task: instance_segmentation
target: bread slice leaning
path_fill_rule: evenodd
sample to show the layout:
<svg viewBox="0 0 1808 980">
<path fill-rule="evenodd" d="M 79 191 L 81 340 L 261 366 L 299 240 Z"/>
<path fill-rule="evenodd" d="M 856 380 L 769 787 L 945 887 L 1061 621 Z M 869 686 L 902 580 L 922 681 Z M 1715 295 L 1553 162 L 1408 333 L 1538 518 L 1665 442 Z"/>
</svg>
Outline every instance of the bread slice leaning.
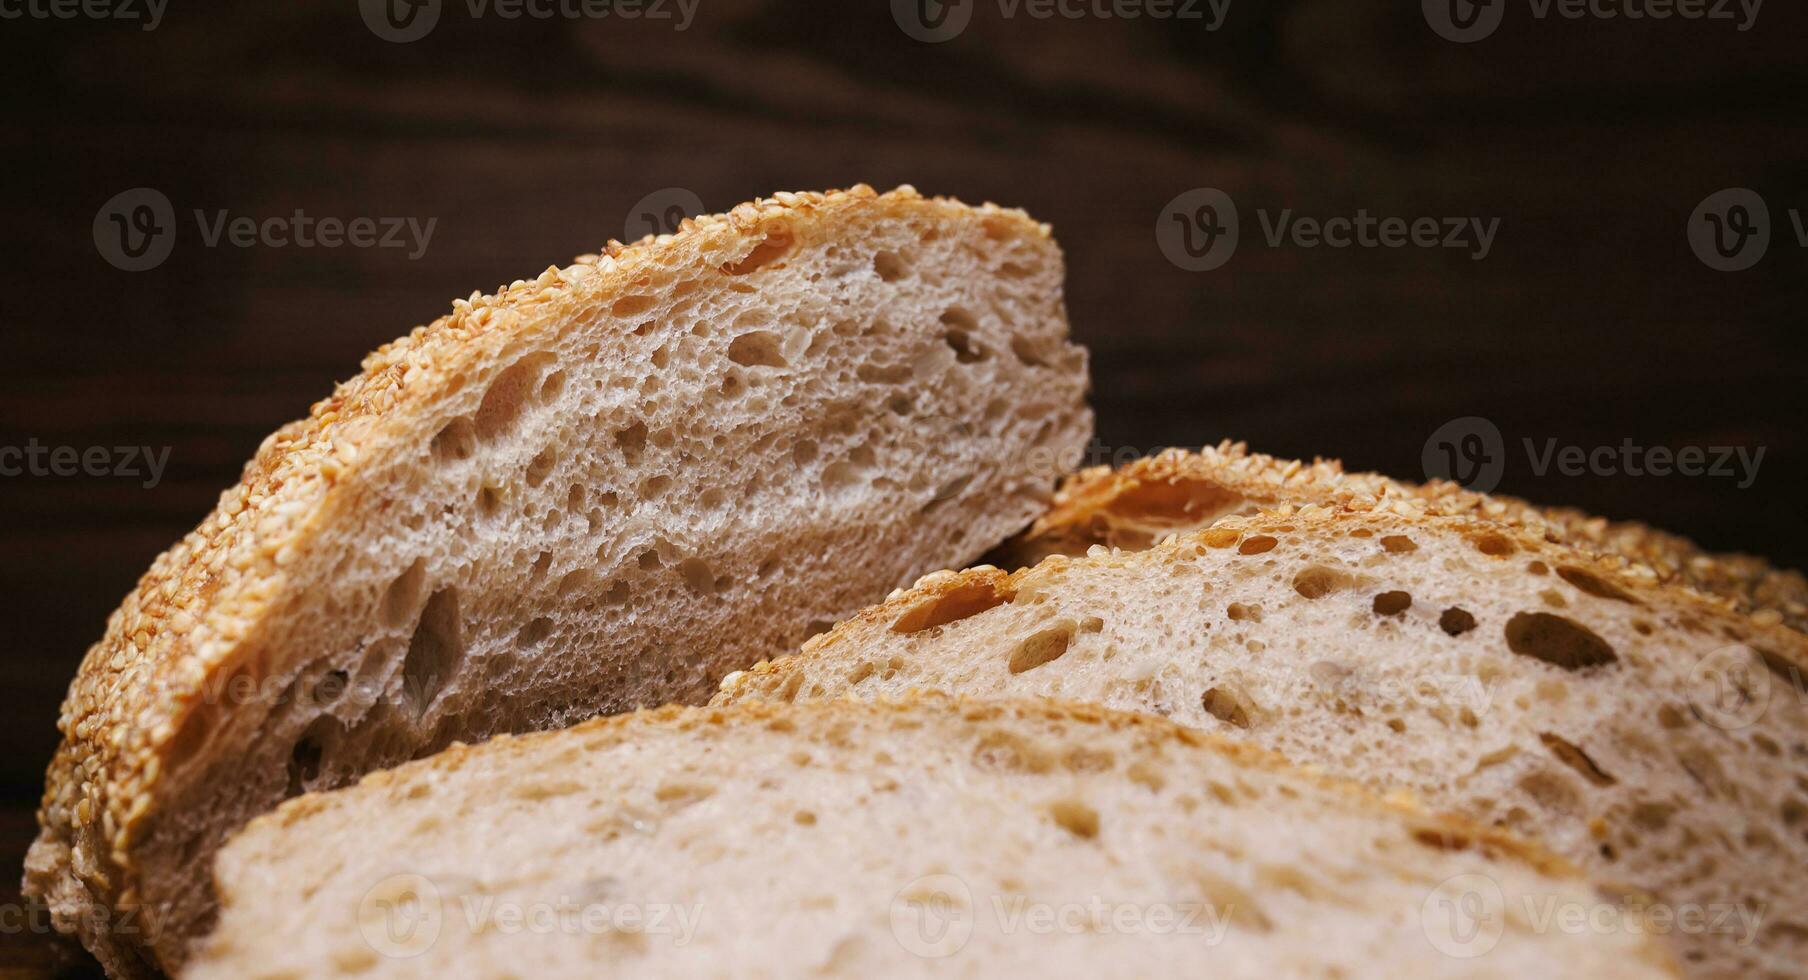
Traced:
<svg viewBox="0 0 1808 980">
<path fill-rule="evenodd" d="M 1608 901 L 1560 863 L 1508 837 L 1425 815 L 1157 719 L 1049 703 L 977 703 L 928 698 L 901 703 L 667 709 L 588 723 L 568 731 L 494 741 L 371 775 L 354 788 L 295 799 L 250 825 L 218 855 L 220 922 L 184 975 L 191 980 L 312 977 L 879 976 L 1466 976 L 1669 976 L 1663 948 L 1631 927 L 1592 934 L 1533 929 L 1525 910 L 1595 907 Z"/>
<path fill-rule="evenodd" d="M 1808 705 L 1802 696 L 1808 641 L 1787 626 L 1758 624 L 1684 587 L 1658 585 L 1649 569 L 1592 555 L 1492 521 L 1307 508 L 1227 520 L 1136 553 L 1096 548 L 1084 558 L 1055 557 L 1009 575 L 992 568 L 938 574 L 807 644 L 798 655 L 727 678 L 717 703 L 852 697 L 883 700 L 917 688 L 981 697 L 1053 696 L 1153 714 L 1253 743 L 1384 791 L 1402 788 L 1429 806 L 1538 839 L 1595 874 L 1651 892 L 1668 912 L 1684 965 L 1698 976 L 1785 976 L 1808 962 L 1808 895 L 1798 881 L 1808 862 Z"/>
<path fill-rule="evenodd" d="M 1368 472 L 1346 472 L 1337 460 L 1298 461 L 1249 452 L 1244 444 L 1227 442 L 1197 451 L 1171 450 L 1118 467 L 1092 467 L 1070 477 L 1058 492 L 1053 506 L 1033 527 L 999 550 L 995 562 L 1012 568 L 1030 565 L 1050 554 L 1082 555 L 1094 543 L 1129 549 L 1143 549 L 1168 534 L 1204 527 L 1223 517 L 1287 505 L 1385 507 L 1400 512 L 1474 517 L 1500 522 L 1604 554 L 1622 557 L 1651 567 L 1663 581 L 1675 581 L 1721 599 L 1761 622 L 1781 622 L 1808 633 L 1808 579 L 1799 571 L 1775 568 L 1750 554 L 1709 554 L 1688 539 L 1635 522 L 1611 521 L 1568 508 L 1543 508 L 1515 498 L 1477 493 L 1442 480 L 1418 486 Z"/>
<path fill-rule="evenodd" d="M 207 921 L 209 858 L 225 834 L 287 797 L 491 733 L 558 727 L 603 712 L 708 697 L 722 673 L 784 647 L 929 569 L 972 560 L 1044 509 L 1062 458 L 1076 458 L 1089 435 L 1084 352 L 1066 340 L 1061 255 L 1047 228 L 1018 211 L 862 188 L 827 194 L 786 194 L 685 223 L 679 233 L 620 247 L 454 306 L 453 313 L 370 355 L 361 374 L 268 440 L 203 525 L 158 560 L 88 654 L 67 699 L 25 884 L 117 974 L 180 967 L 188 938 Z"/>
</svg>

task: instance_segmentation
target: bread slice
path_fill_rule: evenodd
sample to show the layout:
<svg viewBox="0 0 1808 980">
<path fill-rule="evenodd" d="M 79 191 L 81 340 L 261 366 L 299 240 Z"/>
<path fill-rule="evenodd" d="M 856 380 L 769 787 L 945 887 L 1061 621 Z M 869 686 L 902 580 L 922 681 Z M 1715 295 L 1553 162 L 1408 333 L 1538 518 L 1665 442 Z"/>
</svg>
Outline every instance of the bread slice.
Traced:
<svg viewBox="0 0 1808 980">
<path fill-rule="evenodd" d="M 1572 876 L 1567 866 L 1510 837 L 1431 817 L 1157 719 L 1049 703 L 962 703 L 928 697 L 903 703 L 668 709 L 593 722 L 563 732 L 494 741 L 371 775 L 354 788 L 294 800 L 250 825 L 218 855 L 221 921 L 185 974 L 191 980 L 354 976 L 441 977 L 1044 975 L 1380 976 L 1669 976 L 1662 946 L 1628 928 L 1593 934 L 1538 929 L 1524 911 L 1617 903 Z"/>
<path fill-rule="evenodd" d="M 1476 493 L 1442 480 L 1418 486 L 1368 472 L 1345 472 L 1336 460 L 1297 461 L 1248 452 L 1244 444 L 1227 442 L 1195 452 L 1171 450 L 1117 468 L 1093 467 L 1072 476 L 1058 492 L 1054 506 L 1032 528 L 1000 550 L 994 561 L 1008 567 L 1028 566 L 1050 554 L 1082 555 L 1094 543 L 1129 549 L 1145 548 L 1166 534 L 1207 526 L 1219 518 L 1285 505 L 1386 506 L 1399 511 L 1487 518 L 1608 555 L 1624 557 L 1651 567 L 1663 581 L 1677 581 L 1719 598 L 1762 622 L 1784 622 L 1799 631 L 1808 631 L 1808 579 L 1799 571 L 1777 569 L 1749 554 L 1709 554 L 1688 539 L 1634 522 L 1610 521 L 1568 508 L 1542 508 L 1515 498 Z"/>
<path fill-rule="evenodd" d="M 839 697 L 890 698 L 917 688 L 981 697 L 1055 696 L 1155 714 L 1254 743 L 1385 791 L 1401 787 L 1429 806 L 1538 839 L 1600 876 L 1629 882 L 1687 916 L 1712 911 L 1710 925 L 1672 924 L 1685 964 L 1699 976 L 1782 976 L 1808 963 L 1808 897 L 1798 880 L 1808 861 L 1808 703 L 1802 695 L 1808 640 L 1784 626 L 1758 624 L 1684 587 L 1659 585 L 1648 568 L 1596 556 L 1493 521 L 1310 508 L 1226 520 L 1136 553 L 1099 548 L 1079 559 L 1056 556 L 1010 575 L 992 568 L 938 574 L 807 644 L 798 655 L 726 678 L 718 703 Z"/>
<path fill-rule="evenodd" d="M 25 884 L 117 974 L 181 965 L 186 939 L 206 921 L 208 858 L 226 833 L 287 797 L 491 733 L 557 727 L 603 712 L 709 696 L 723 672 L 782 648 L 929 569 L 969 561 L 1044 510 L 1062 458 L 1077 458 L 1090 433 L 1084 352 L 1067 341 L 1060 253 L 1047 228 L 1017 211 L 861 188 L 828 194 L 782 194 L 574 264 L 455 305 L 453 313 L 371 354 L 361 374 L 269 439 L 202 526 L 156 561 L 86 658 L 67 700 Z M 126 915 L 160 928 L 106 931 L 101 924 Z"/>
</svg>

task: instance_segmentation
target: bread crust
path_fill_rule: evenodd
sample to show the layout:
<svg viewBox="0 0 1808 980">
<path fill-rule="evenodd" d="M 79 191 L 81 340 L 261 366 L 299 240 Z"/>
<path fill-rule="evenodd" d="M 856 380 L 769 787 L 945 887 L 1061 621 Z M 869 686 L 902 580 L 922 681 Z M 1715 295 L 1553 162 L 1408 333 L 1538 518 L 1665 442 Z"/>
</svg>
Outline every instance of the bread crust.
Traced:
<svg viewBox="0 0 1808 980">
<path fill-rule="evenodd" d="M 1482 518 L 1603 554 L 1620 556 L 1649 568 L 1661 581 L 1685 584 L 1767 624 L 1781 622 L 1800 632 L 1808 632 L 1808 581 L 1799 570 L 1778 569 L 1751 555 L 1708 553 L 1689 539 L 1635 522 L 1613 521 L 1570 508 L 1545 508 L 1517 498 L 1472 492 L 1446 480 L 1414 485 L 1371 472 L 1348 472 L 1336 459 L 1294 460 L 1250 452 L 1245 443 L 1228 441 L 1198 451 L 1170 450 L 1116 468 L 1092 467 L 1065 480 L 1047 514 L 999 553 L 1011 564 L 1031 564 L 1049 554 L 1083 554 L 1090 545 L 1144 546 L 1160 535 L 1202 526 L 1226 514 L 1288 504 L 1319 504 L 1350 509 Z"/>
<path fill-rule="evenodd" d="M 813 221 L 856 209 L 888 217 L 934 208 L 973 213 L 1016 234 L 1049 237 L 1049 229 L 1018 210 L 923 197 L 907 185 L 883 194 L 861 184 L 844 191 L 781 194 L 739 206 L 725 214 L 686 219 L 678 231 L 625 245 L 612 240 L 603 250 L 525 281 L 453 302 L 453 311 L 366 356 L 361 373 L 264 441 L 237 484 L 222 494 L 214 511 L 190 534 L 159 557 L 109 619 L 104 636 L 88 650 L 65 699 L 57 725 L 64 738 L 49 766 L 39 815 L 40 833 L 26 865 L 25 894 L 46 901 L 58 929 L 75 932 L 114 975 L 142 975 L 162 964 L 167 948 L 147 949 L 145 938 L 113 935 L 91 911 L 131 909 L 145 902 L 134 850 L 155 810 L 167 759 L 186 751 L 179 738 L 206 738 L 205 726 L 186 726 L 210 682 L 257 669 L 248 639 L 297 586 L 286 572 L 356 493 L 360 467 L 408 430 L 411 413 L 459 382 L 460 371 L 505 347 L 553 332 L 577 311 L 630 288 L 639 276 L 679 254 L 738 261 L 757 246 L 773 220 Z"/>
</svg>

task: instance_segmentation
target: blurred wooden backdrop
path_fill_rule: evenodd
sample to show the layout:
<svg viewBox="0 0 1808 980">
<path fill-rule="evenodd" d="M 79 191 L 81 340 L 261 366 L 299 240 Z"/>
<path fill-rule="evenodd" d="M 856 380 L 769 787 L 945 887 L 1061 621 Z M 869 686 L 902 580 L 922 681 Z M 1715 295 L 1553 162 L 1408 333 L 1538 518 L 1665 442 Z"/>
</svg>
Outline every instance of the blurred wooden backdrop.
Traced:
<svg viewBox="0 0 1808 980">
<path fill-rule="evenodd" d="M 925 191 L 1022 206 L 1053 224 L 1067 251 L 1073 331 L 1092 349 L 1101 442 L 1140 450 L 1241 438 L 1270 453 L 1331 456 L 1416 479 L 1426 436 L 1452 417 L 1482 415 L 1500 426 L 1511 454 L 1501 490 L 1677 528 L 1711 545 L 1808 565 L 1804 250 L 1784 212 L 1808 207 L 1808 66 L 1797 52 L 1808 18 L 1800 8 L 1767 3 L 1749 31 L 1727 22 L 1536 20 L 1520 2 L 1489 39 L 1462 46 L 1436 36 L 1411 0 L 1232 0 L 1221 29 L 1188 20 L 1006 16 L 999 0 L 976 0 L 961 36 L 932 46 L 906 36 L 885 0 L 700 0 L 687 31 L 666 20 L 475 20 L 453 0 L 428 38 L 391 44 L 367 29 L 353 1 L 285 3 L 171 4 L 154 32 L 129 23 L 19 19 L 0 22 L 6 228 L 0 294 L 9 381 L 0 389 L 0 444 L 171 446 L 168 471 L 155 489 L 128 478 L 0 478 L 0 582 L 12 610 L 0 659 L 0 902 L 13 888 L 64 686 L 107 615 L 155 554 L 200 520 L 263 436 L 351 374 L 364 351 L 446 310 L 450 299 L 529 275 L 621 235 L 635 203 L 659 188 L 684 187 L 713 210 L 774 190 L 910 182 Z M 1499 234 L 1485 261 L 1446 249 L 1271 249 L 1261 240 L 1256 209 L 1321 217 L 1353 214 L 1499 217 Z M 1751 487 L 1716 478 L 1535 475 L 1518 446 L 1523 438 L 1579 445 L 1741 445 L 1767 452 Z M 437 219 L 428 250 L 204 247 L 194 212 Z M 1712 272 L 1689 250 L 1684 225 L 1703 196 L 1728 185 L 1760 190 L 1776 224 L 1768 257 L 1745 273 Z M 1195 274 L 1166 261 L 1154 234 L 1165 203 L 1185 190 L 1225 189 L 1242 208 L 1243 245 L 1224 268 Z M 144 185 L 169 197 L 181 228 L 169 260 L 149 272 L 120 272 L 100 257 L 90 228 L 111 196 Z M 0 971 L 60 963 L 30 935 L 0 934 Z"/>
</svg>

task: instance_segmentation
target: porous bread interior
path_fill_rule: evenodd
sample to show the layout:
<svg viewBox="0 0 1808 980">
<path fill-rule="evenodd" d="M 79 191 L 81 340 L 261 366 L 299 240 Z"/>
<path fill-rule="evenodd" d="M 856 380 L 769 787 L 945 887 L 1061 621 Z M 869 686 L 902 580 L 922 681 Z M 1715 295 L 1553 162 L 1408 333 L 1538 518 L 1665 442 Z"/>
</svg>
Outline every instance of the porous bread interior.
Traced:
<svg viewBox="0 0 1808 980">
<path fill-rule="evenodd" d="M 556 727 L 603 712 L 707 697 L 721 674 L 795 642 L 928 569 L 969 560 L 1041 512 L 1064 458 L 1076 457 L 1090 431 L 1083 351 L 1066 342 L 1060 252 L 1045 231 L 1019 214 L 885 195 L 885 207 L 842 206 L 831 215 L 784 212 L 740 241 L 690 234 L 654 244 L 633 283 L 595 293 L 558 320 L 482 347 L 425 400 L 383 419 L 391 428 L 366 440 L 290 555 L 266 610 L 239 641 L 237 658 L 214 669 L 155 761 L 154 796 L 130 845 L 132 897 L 163 917 L 154 952 L 170 970 L 210 911 L 207 860 L 227 832 L 287 797 L 491 733 Z M 35 864 L 40 889 L 76 913 L 89 896 L 69 880 L 74 859 L 53 839 Z M 128 973 L 134 965 L 116 952 L 108 968 Z"/>
<path fill-rule="evenodd" d="M 1629 930 L 1602 934 L 1537 933 L 1515 915 L 1496 946 L 1474 960 L 1446 956 L 1422 914 L 1439 885 L 1461 875 L 1483 875 L 1500 888 L 1508 908 L 1597 901 L 1585 883 L 1518 844 L 1442 822 L 1158 721 L 1045 704 L 967 704 L 931 698 L 904 705 L 833 704 L 660 711 L 458 751 L 369 777 L 355 788 L 297 799 L 253 823 L 218 856 L 222 919 L 185 975 L 192 978 L 519 976 L 874 975 L 1179 975 L 1209 964 L 1211 976 L 1669 976 L 1661 948 Z M 391 943 L 386 911 L 414 901 L 441 912 L 429 939 Z M 584 908 L 644 910 L 640 925 L 582 924 Z M 503 910 L 568 909 L 534 929 L 506 927 Z M 1067 910 L 1057 926 L 1035 925 L 1031 904 Z"/>
<path fill-rule="evenodd" d="M 1405 788 L 1434 810 L 1451 811 L 1543 841 L 1596 874 L 1630 883 L 1676 908 L 1693 903 L 1759 918 L 1755 938 L 1740 918 L 1721 922 L 1714 934 L 1676 935 L 1682 961 L 1695 976 L 1790 976 L 1808 956 L 1808 905 L 1797 880 L 1808 859 L 1808 712 L 1801 686 L 1808 657 L 1801 636 L 1784 626 L 1759 626 L 1684 589 L 1644 585 L 1626 567 L 1482 521 L 1309 510 L 1229 520 L 1142 552 L 1095 551 L 1082 559 L 1056 557 L 1009 577 L 993 568 L 939 575 L 810 643 L 798 655 L 727 678 L 717 703 L 854 696 L 872 700 L 924 688 L 978 697 L 1046 695 L 1147 712 L 1255 743 L 1382 790 Z"/>
<path fill-rule="evenodd" d="M 1196 451 L 1170 450 L 1116 468 L 1092 467 L 1066 479 L 1047 515 L 995 553 L 994 562 L 1012 568 L 1031 565 L 1051 554 L 1081 555 L 1095 543 L 1137 551 L 1170 534 L 1204 527 L 1228 515 L 1248 515 L 1281 505 L 1320 505 L 1403 513 L 1477 517 L 1517 527 L 1602 554 L 1626 558 L 1652 570 L 1660 580 L 1680 582 L 1722 600 L 1762 623 L 1782 622 L 1808 633 L 1808 580 L 1800 571 L 1775 568 L 1760 558 L 1742 554 L 1709 553 L 1686 538 L 1635 522 L 1610 520 L 1569 508 L 1543 507 L 1512 497 L 1474 492 L 1444 480 L 1412 485 L 1374 472 L 1346 471 L 1336 459 L 1292 460 L 1249 451 L 1245 444 L 1228 441 Z"/>
</svg>

